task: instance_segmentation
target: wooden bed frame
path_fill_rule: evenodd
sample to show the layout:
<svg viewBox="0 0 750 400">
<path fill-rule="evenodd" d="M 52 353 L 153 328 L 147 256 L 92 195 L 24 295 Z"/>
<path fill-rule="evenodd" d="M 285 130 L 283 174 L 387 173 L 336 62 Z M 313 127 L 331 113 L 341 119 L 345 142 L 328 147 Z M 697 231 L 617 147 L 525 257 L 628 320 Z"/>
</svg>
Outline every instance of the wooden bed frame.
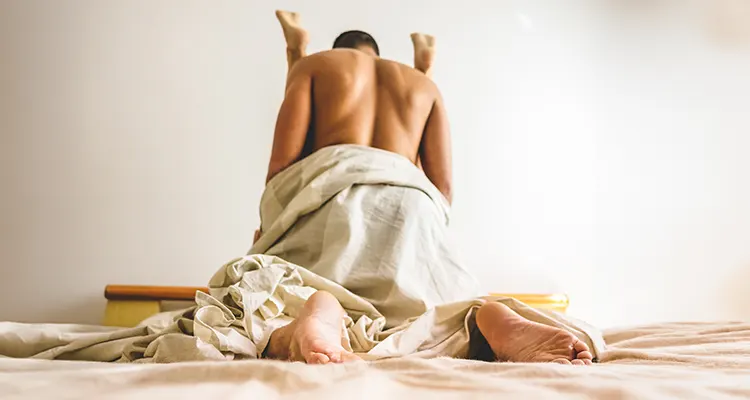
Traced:
<svg viewBox="0 0 750 400">
<path fill-rule="evenodd" d="M 136 325 L 146 318 L 162 311 L 164 302 L 185 302 L 186 307 L 193 302 L 197 291 L 208 293 L 208 287 L 172 286 L 111 285 L 105 287 L 104 295 L 107 301 L 103 324 L 110 326 L 118 326 L 131 327 Z M 491 293 L 490 295 L 513 297 L 535 308 L 548 309 L 563 313 L 565 313 L 569 305 L 569 299 L 567 295 L 561 294 L 509 294 Z"/>
</svg>

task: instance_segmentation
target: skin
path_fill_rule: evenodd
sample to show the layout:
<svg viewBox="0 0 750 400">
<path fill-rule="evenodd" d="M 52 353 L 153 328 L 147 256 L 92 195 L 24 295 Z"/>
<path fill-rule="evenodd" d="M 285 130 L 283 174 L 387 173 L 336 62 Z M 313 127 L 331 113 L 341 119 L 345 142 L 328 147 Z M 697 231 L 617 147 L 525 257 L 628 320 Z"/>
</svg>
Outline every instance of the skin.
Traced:
<svg viewBox="0 0 750 400">
<path fill-rule="evenodd" d="M 419 159 L 426 175 L 450 202 L 452 198 L 451 152 L 449 124 L 442 98 L 435 84 L 424 74 L 404 64 L 378 58 L 369 47 L 358 49 L 337 49 L 314 54 L 296 61 L 288 75 L 285 98 L 278 115 L 267 181 L 286 168 L 320 148 L 341 144 L 353 144 L 373 147 L 402 155 L 417 165 Z"/>
</svg>

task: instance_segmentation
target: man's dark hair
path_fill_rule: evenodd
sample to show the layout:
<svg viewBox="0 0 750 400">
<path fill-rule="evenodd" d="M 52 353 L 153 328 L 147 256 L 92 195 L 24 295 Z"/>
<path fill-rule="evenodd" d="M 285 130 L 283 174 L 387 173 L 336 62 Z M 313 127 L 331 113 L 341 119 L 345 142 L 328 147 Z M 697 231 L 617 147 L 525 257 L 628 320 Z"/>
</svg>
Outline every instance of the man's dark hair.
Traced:
<svg viewBox="0 0 750 400">
<path fill-rule="evenodd" d="M 380 55 L 379 48 L 376 42 L 372 36 L 365 32 L 357 30 L 351 30 L 343 33 L 336 38 L 333 45 L 333 48 L 346 48 L 355 49 L 360 46 L 368 46 L 372 48 L 378 56 Z"/>
</svg>

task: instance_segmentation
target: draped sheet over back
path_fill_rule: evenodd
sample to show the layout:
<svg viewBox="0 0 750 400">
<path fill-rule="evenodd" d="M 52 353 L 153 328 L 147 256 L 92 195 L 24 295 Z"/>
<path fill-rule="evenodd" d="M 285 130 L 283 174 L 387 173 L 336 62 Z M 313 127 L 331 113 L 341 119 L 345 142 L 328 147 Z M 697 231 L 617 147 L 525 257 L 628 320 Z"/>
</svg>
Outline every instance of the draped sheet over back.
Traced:
<svg viewBox="0 0 750 400">
<path fill-rule="evenodd" d="M 283 172 L 268 184 L 261 202 L 262 238 L 251 249 L 250 254 L 270 254 L 306 268 L 312 272 L 338 283 L 368 301 L 387 317 L 387 326 L 397 326 L 437 305 L 475 298 L 482 295 L 475 280 L 457 261 L 447 234 L 449 207 L 442 194 L 412 162 L 397 154 L 364 146 L 340 145 L 322 149 Z"/>
<path fill-rule="evenodd" d="M 220 268 L 209 281 L 210 294 L 196 293 L 196 307 L 181 312 L 157 316 L 132 329 L 116 329 L 83 326 L 0 323 L 0 356 L 131 362 L 165 362 L 254 358 L 261 356 L 273 331 L 296 318 L 305 300 L 317 290 L 326 290 L 337 298 L 349 315 L 342 326 L 344 346 L 369 360 L 406 356 L 429 358 L 441 356 L 458 357 L 474 356 L 474 345 L 482 341 L 474 323 L 474 311 L 487 301 L 501 301 L 527 319 L 570 331 L 589 344 L 595 356 L 600 356 L 605 346 L 600 332 L 585 323 L 556 313 L 536 310 L 510 298 L 480 297 L 476 283 L 455 259 L 447 240 L 448 206 L 443 197 L 418 168 L 401 156 L 375 149 L 349 145 L 324 148 L 281 173 L 268 184 L 261 203 L 262 235 L 247 256 L 232 260 Z"/>
</svg>

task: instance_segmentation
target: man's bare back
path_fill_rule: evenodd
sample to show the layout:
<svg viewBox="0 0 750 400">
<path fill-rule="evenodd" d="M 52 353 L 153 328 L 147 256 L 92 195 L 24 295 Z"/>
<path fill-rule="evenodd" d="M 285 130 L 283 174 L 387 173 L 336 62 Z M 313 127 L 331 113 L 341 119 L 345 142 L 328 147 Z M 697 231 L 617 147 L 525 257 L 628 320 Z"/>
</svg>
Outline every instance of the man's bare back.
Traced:
<svg viewBox="0 0 750 400">
<path fill-rule="evenodd" d="M 421 73 L 408 66 L 391 61 L 375 58 L 358 50 L 337 49 L 313 55 L 304 60 L 300 66 L 311 71 L 314 80 L 313 99 L 315 107 L 313 150 L 336 144 L 356 144 L 374 147 L 400 154 L 416 163 L 419 146 L 427 120 L 438 95 L 437 90 L 433 82 Z"/>
<path fill-rule="evenodd" d="M 369 146 L 400 154 L 416 164 L 419 159 L 427 176 L 450 201 L 451 169 L 450 136 L 446 115 L 440 94 L 435 84 L 422 73 L 409 66 L 377 57 L 365 51 L 350 49 L 335 49 L 311 55 L 297 61 L 289 74 L 285 99 L 279 114 L 269 172 L 269 179 L 290 165 L 323 147 L 342 144 L 352 144 Z"/>
</svg>

